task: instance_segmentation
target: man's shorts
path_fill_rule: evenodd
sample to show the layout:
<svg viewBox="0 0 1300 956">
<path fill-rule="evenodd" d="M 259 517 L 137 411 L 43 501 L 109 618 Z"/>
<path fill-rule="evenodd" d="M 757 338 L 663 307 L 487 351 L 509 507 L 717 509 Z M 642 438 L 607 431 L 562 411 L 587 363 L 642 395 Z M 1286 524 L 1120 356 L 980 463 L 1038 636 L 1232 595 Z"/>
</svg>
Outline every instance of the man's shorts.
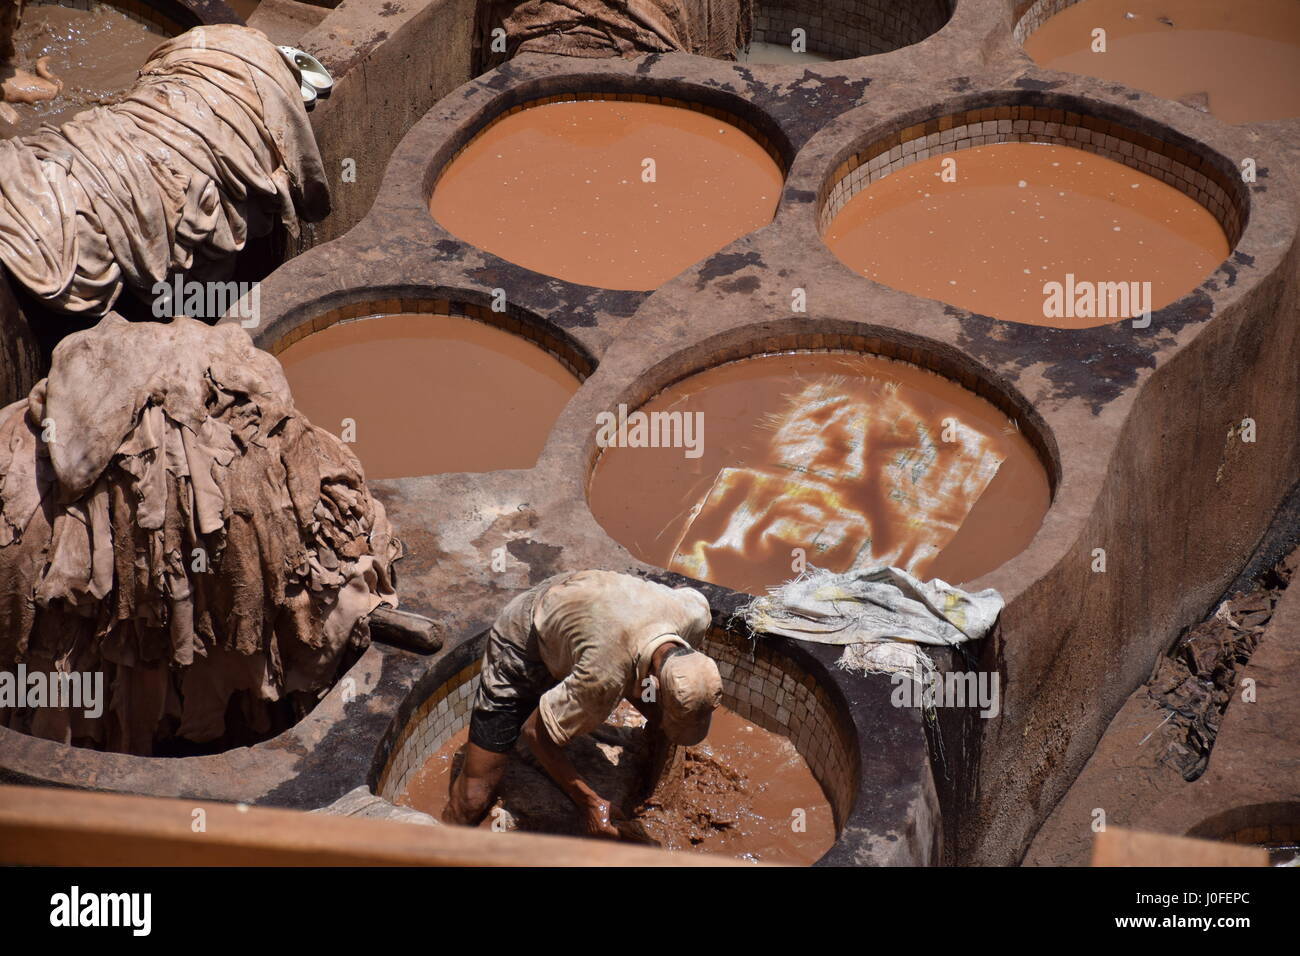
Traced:
<svg viewBox="0 0 1300 956">
<path fill-rule="evenodd" d="M 545 692 L 558 683 L 541 660 L 533 620 L 534 607 L 541 595 L 564 576 L 550 579 L 516 596 L 501 612 L 489 633 L 481 670 L 479 687 L 475 697 L 469 727 L 470 742 L 492 753 L 508 753 L 515 745 L 523 725 Z"/>
</svg>

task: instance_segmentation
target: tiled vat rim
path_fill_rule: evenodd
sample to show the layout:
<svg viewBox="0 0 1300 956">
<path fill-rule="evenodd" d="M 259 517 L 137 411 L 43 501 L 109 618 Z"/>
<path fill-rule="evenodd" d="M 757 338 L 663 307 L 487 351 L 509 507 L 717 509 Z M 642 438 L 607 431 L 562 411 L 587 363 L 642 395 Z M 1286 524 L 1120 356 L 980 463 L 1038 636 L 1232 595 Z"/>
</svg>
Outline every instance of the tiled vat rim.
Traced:
<svg viewBox="0 0 1300 956">
<path fill-rule="evenodd" d="M 165 15 L 159 10 L 139 0 L 28 0 L 28 6 L 39 6 L 43 5 L 60 6 L 89 11 L 99 6 L 109 6 L 118 10 L 155 33 L 163 36 L 172 37 L 184 32 L 187 28 Z"/>
<path fill-rule="evenodd" d="M 488 307 L 446 299 L 401 297 L 381 300 L 372 299 L 348 304 L 318 313 L 303 321 L 275 340 L 268 351 L 277 355 L 293 344 L 314 333 L 340 322 L 397 314 L 422 314 L 468 318 L 523 337 L 553 356 L 572 374 L 582 382 L 594 371 L 595 361 L 566 337 L 559 335 L 543 323 L 515 310 L 496 312 Z"/>
<path fill-rule="evenodd" d="M 1247 219 L 1247 197 L 1241 182 L 1206 157 L 1109 120 L 1066 109 L 1021 104 L 989 106 L 965 110 L 917 123 L 870 143 L 841 163 L 819 191 L 819 223 L 823 232 L 848 201 L 868 185 L 915 162 L 962 149 L 1007 142 L 1046 143 L 1077 148 L 1110 158 L 1173 186 L 1209 210 L 1222 227 L 1232 249 L 1239 240 Z"/>
<path fill-rule="evenodd" d="M 1269 843 L 1300 843 L 1300 823 L 1281 824 L 1273 823 L 1259 826 L 1246 827 L 1215 837 L 1223 841 L 1254 845 Z"/>
<path fill-rule="evenodd" d="M 723 682 L 723 705 L 768 731 L 788 738 L 803 756 L 831 803 L 838 829 L 851 811 L 857 791 L 860 771 L 856 733 L 824 687 L 795 660 L 775 650 L 761 639 L 754 643 L 738 635 L 716 629 L 711 632 L 702 649 L 716 660 Z"/>
<path fill-rule="evenodd" d="M 729 362 L 778 355 L 833 353 L 879 357 L 914 365 L 955 383 L 978 395 L 1010 418 L 1034 449 L 1048 476 L 1050 486 L 1055 492 L 1060 476 L 1059 455 L 1047 437 L 1046 424 L 1029 418 L 1029 403 L 1017 402 L 1012 395 L 972 369 L 971 365 L 925 346 L 914 346 L 884 337 L 824 330 L 786 333 L 703 352 L 693 360 L 691 370 L 674 376 L 670 381 L 643 384 L 640 389 L 618 399 L 630 408 L 642 407 L 663 391 L 686 379 Z M 587 469 L 592 470 L 601 451 L 592 440 Z"/>
<path fill-rule="evenodd" d="M 417 707 L 401 730 L 391 749 L 391 755 L 380 775 L 377 791 L 381 797 L 394 803 L 406 790 L 412 776 L 457 732 L 467 726 L 481 668 L 481 657 L 476 657 L 440 685 Z"/>
<path fill-rule="evenodd" d="M 648 103 L 700 112 L 738 128 L 761 146 L 777 165 L 784 175 L 788 170 L 789 163 L 769 137 L 749 121 L 726 110 L 689 100 L 660 95 L 619 92 L 576 92 L 535 98 L 504 109 L 495 115 L 481 127 L 442 164 L 432 184 L 435 189 L 437 181 L 460 155 L 481 136 L 505 118 L 527 109 L 550 104 L 565 102 L 608 101 Z"/>
<path fill-rule="evenodd" d="M 1013 36 L 1017 42 L 1021 43 L 1051 17 L 1065 9 L 1081 1 L 1079 0 L 1022 0 L 1016 6 L 1013 16 L 1014 23 Z"/>
<path fill-rule="evenodd" d="M 809 51 L 842 59 L 888 52 L 919 42 L 944 27 L 953 12 L 955 0 L 913 0 L 907 3 L 896 0 L 803 0 L 795 2 L 762 2 L 755 3 L 753 41 L 790 45 L 792 29 L 801 28 L 806 31 Z"/>
<path fill-rule="evenodd" d="M 1300 843 L 1300 802 L 1291 801 L 1238 806 L 1218 813 L 1190 828 L 1187 832 L 1188 836 L 1254 845 L 1273 842 Z"/>
<path fill-rule="evenodd" d="M 860 770 L 855 731 L 825 688 L 796 661 L 760 641 L 756 645 L 739 636 L 714 629 L 701 648 L 717 661 L 723 681 L 724 705 L 767 730 L 789 738 L 807 762 L 831 803 L 838 828 L 852 809 Z M 450 738 L 468 724 L 482 660 L 476 659 L 445 681 L 412 714 L 392 746 L 392 756 L 379 776 L 378 793 L 392 802 L 405 791 L 413 776 Z"/>
</svg>

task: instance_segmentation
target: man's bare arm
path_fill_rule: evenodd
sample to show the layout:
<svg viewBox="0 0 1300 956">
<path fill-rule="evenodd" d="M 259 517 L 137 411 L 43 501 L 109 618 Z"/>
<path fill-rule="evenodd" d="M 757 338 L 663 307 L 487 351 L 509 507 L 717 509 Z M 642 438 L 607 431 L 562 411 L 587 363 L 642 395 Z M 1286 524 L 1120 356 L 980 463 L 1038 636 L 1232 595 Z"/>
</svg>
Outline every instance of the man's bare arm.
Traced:
<svg viewBox="0 0 1300 956">
<path fill-rule="evenodd" d="M 591 835 L 618 838 L 620 833 L 611 820 L 611 806 L 578 773 L 561 748 L 550 737 L 540 718 L 539 711 L 535 708 L 523 725 L 522 736 L 532 752 L 550 777 L 579 808 L 583 812 L 587 830 Z"/>
</svg>

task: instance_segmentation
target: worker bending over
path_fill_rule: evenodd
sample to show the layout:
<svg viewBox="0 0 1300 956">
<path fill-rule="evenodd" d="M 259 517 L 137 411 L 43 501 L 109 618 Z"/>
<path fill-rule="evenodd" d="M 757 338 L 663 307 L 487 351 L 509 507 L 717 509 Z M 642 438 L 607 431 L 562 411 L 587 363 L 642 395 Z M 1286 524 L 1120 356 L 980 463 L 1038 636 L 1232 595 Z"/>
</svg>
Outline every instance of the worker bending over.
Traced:
<svg viewBox="0 0 1300 956">
<path fill-rule="evenodd" d="M 591 835 L 617 837 L 609 803 L 578 775 L 562 748 L 572 740 L 601 726 L 622 700 L 629 700 L 647 719 L 649 730 L 674 745 L 692 745 L 704 739 L 723 690 L 716 662 L 693 648 L 702 640 L 712 620 L 707 600 L 697 589 L 669 587 L 624 574 L 593 569 L 554 577 L 515 597 L 500 614 L 489 635 L 469 727 L 469 739 L 462 771 L 452 782 L 444 822 L 477 826 L 492 805 L 510 752 L 521 735 L 545 771 L 577 806 Z"/>
</svg>

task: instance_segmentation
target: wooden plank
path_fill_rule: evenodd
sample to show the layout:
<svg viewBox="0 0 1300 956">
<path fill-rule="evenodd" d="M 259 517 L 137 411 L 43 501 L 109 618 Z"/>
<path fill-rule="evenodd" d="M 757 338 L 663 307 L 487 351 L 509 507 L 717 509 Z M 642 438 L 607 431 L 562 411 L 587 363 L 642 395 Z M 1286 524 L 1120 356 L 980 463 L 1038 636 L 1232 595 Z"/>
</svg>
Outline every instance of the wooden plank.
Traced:
<svg viewBox="0 0 1300 956">
<path fill-rule="evenodd" d="M 677 853 L 609 841 L 514 833 L 501 833 L 462 827 L 435 827 L 230 804 L 21 786 L 0 786 L 0 864 L 79 866 L 370 866 L 712 866 L 751 865 L 729 857 L 699 853 Z M 205 829 L 195 830 L 201 816 Z"/>
<path fill-rule="evenodd" d="M 1178 836 L 1108 826 L 1105 830 L 1095 834 L 1091 865 L 1095 867 L 1116 866 L 1236 867 L 1243 866 L 1268 866 L 1268 851 L 1261 847 Z"/>
</svg>

